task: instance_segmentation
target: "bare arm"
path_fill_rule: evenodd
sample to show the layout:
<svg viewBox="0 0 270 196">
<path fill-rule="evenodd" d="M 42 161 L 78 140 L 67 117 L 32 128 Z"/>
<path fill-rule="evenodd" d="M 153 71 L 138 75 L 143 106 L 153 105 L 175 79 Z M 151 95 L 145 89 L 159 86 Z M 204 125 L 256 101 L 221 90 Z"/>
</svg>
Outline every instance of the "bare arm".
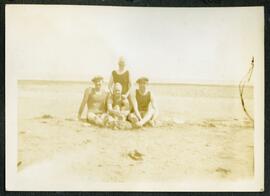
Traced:
<svg viewBox="0 0 270 196">
<path fill-rule="evenodd" d="M 109 114 L 113 114 L 112 101 L 111 97 L 112 96 L 108 95 L 107 104 L 107 110 Z"/>
<path fill-rule="evenodd" d="M 80 121 L 82 113 L 87 102 L 89 95 L 89 89 L 86 89 L 84 93 L 84 95 L 79 109 L 78 114 L 78 118 Z"/>
<path fill-rule="evenodd" d="M 110 115 L 114 115 L 119 116 L 120 115 L 120 111 L 114 110 L 112 106 L 113 102 L 111 95 L 108 96 L 107 104 L 107 108 L 108 112 Z"/>
<path fill-rule="evenodd" d="M 128 99 L 124 100 L 124 105 L 121 109 L 121 114 L 126 117 L 130 112 L 130 105 L 128 100 L 126 100 Z"/>
<path fill-rule="evenodd" d="M 140 121 L 142 118 L 138 110 L 138 104 L 136 99 L 136 95 L 133 93 L 130 94 L 130 95 L 133 108 L 135 114 Z"/>
<path fill-rule="evenodd" d="M 125 95 L 125 97 L 128 97 L 129 96 L 131 91 L 132 91 L 132 81 L 130 73 L 129 74 L 129 79 L 128 90 Z"/>
<path fill-rule="evenodd" d="M 149 107 L 151 107 L 151 110 L 152 109 L 157 113 L 158 112 L 158 108 L 157 108 L 155 99 L 152 93 L 151 92 L 151 96 L 150 100 L 151 98 L 150 103 L 152 104 L 149 104 Z M 150 108 L 149 108 L 149 109 L 150 109 Z"/>
</svg>

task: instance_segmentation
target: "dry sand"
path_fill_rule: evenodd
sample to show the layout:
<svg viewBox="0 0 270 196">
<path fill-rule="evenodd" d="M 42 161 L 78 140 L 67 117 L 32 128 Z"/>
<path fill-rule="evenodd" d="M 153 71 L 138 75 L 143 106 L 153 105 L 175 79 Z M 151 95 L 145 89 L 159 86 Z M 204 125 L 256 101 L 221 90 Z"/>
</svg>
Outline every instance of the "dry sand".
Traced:
<svg viewBox="0 0 270 196">
<path fill-rule="evenodd" d="M 18 82 L 18 99 L 18 173 L 22 183 L 32 183 L 38 181 L 53 187 L 59 184 L 85 184 L 93 182 L 181 182 L 189 180 L 209 180 L 234 181 L 252 178 L 254 174 L 253 167 L 253 141 L 254 129 L 251 123 L 246 119 L 241 107 L 237 89 L 233 87 L 221 87 L 182 85 L 157 85 L 151 87 L 156 97 L 160 111 L 159 126 L 154 128 L 146 128 L 135 130 L 114 130 L 96 127 L 76 120 L 77 111 L 85 88 L 88 84 L 82 83 L 50 83 Z M 251 113 L 253 103 L 252 92 L 249 88 L 246 101 Z"/>
</svg>

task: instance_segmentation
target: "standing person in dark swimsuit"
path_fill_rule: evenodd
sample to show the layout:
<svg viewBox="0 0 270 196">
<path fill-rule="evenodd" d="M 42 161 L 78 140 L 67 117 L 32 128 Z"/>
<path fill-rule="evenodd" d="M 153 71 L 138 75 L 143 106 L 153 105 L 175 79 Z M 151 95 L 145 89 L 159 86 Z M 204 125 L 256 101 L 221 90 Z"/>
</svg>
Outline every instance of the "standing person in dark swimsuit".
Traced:
<svg viewBox="0 0 270 196">
<path fill-rule="evenodd" d="M 155 119 L 157 118 L 158 112 L 154 99 L 153 93 L 147 89 L 147 85 L 149 80 L 145 77 L 140 77 L 136 82 L 138 85 L 138 89 L 136 89 L 136 99 L 138 110 L 139 111 L 141 116 L 142 116 L 142 119 L 138 119 L 134 113 L 131 113 L 128 118 L 132 122 L 135 127 L 141 127 L 148 123 L 152 126 L 156 125 L 155 124 Z"/>
<path fill-rule="evenodd" d="M 83 99 L 80 106 L 78 114 L 78 119 L 81 120 L 81 116 L 83 111 L 85 107 L 86 104 L 88 109 L 87 114 L 87 120 L 88 122 L 96 125 L 103 126 L 104 124 L 104 119 L 106 115 L 106 105 L 107 93 L 102 89 L 102 85 L 103 79 L 101 76 L 97 76 L 92 79 L 92 81 L 94 84 L 94 88 L 89 87 L 85 90 Z"/>
<path fill-rule="evenodd" d="M 132 82 L 130 74 L 128 70 L 126 70 L 126 66 L 123 57 L 120 57 L 118 63 L 118 68 L 117 70 L 113 70 L 111 76 L 109 83 L 109 89 L 112 94 L 113 92 L 113 88 L 114 84 L 118 83 L 121 84 L 122 88 L 122 96 L 125 100 L 126 98 L 129 100 L 130 104 L 133 108 L 134 112 L 137 117 L 137 118 L 141 120 L 141 116 L 137 109 L 136 101 L 134 95 L 131 94 L 132 86 Z"/>
</svg>

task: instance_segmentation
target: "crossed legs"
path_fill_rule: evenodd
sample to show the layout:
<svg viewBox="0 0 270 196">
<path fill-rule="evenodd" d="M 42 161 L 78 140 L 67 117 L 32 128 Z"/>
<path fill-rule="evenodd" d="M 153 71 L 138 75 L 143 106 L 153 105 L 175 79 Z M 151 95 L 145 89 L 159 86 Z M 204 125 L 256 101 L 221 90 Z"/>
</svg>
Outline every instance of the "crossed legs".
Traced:
<svg viewBox="0 0 270 196">
<path fill-rule="evenodd" d="M 140 121 L 134 113 L 130 113 L 128 117 L 128 120 L 136 127 L 141 127 L 148 123 L 152 126 L 155 126 L 155 121 L 157 117 L 158 113 L 154 110 L 152 109 L 147 110 L 149 111 L 141 111 L 140 113 L 142 117 L 142 118 Z"/>
<path fill-rule="evenodd" d="M 92 112 L 88 112 L 87 115 L 87 120 L 88 122 L 99 126 L 103 126 L 104 124 L 104 119 L 106 115 L 107 114 L 96 114 Z"/>
</svg>

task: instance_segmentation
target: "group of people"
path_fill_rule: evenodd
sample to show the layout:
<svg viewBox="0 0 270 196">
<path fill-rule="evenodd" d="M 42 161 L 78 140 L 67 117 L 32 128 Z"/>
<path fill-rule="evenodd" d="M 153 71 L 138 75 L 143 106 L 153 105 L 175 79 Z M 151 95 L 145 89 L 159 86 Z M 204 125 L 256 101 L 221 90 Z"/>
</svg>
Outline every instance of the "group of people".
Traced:
<svg viewBox="0 0 270 196">
<path fill-rule="evenodd" d="M 138 87 L 133 93 L 132 88 L 132 82 L 129 71 L 126 69 L 125 60 L 121 57 L 118 62 L 118 69 L 113 71 L 112 72 L 108 87 L 109 92 L 105 90 L 102 85 L 103 83 L 103 77 L 97 76 L 92 79 L 94 86 L 93 88 L 90 87 L 85 90 L 84 93 L 83 99 L 80 106 L 78 114 L 78 118 L 80 121 L 84 109 L 87 104 L 87 120 L 89 123 L 104 127 L 108 127 L 113 128 L 117 127 L 123 123 L 131 123 L 132 127 L 140 128 L 147 124 L 151 126 L 155 125 L 158 112 L 153 94 L 148 88 L 147 89 L 149 80 L 147 77 L 141 77 L 136 80 Z"/>
</svg>

